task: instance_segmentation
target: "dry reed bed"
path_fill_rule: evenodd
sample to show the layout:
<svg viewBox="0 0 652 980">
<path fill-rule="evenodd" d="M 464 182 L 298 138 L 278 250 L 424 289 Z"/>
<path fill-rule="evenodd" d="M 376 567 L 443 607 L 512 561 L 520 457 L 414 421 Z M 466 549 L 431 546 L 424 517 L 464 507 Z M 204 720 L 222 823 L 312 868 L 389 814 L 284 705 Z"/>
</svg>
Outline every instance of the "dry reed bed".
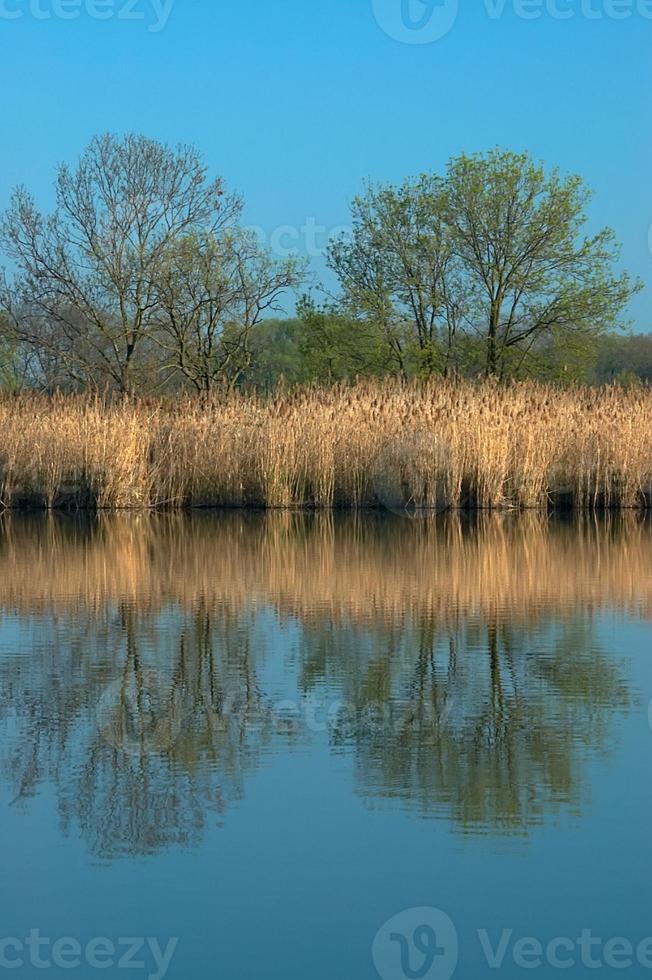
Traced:
<svg viewBox="0 0 652 980">
<path fill-rule="evenodd" d="M 457 514 L 435 521 L 387 521 L 325 515 L 276 514 L 183 517 L 179 515 L 98 515 L 87 523 L 54 517 L 37 519 L 6 515 L 0 522 L 0 609 L 39 613 L 111 612 L 119 603 L 146 616 L 172 604 L 186 611 L 213 610 L 216 615 L 237 617 L 261 603 L 271 605 L 283 619 L 295 618 L 307 624 L 327 621 L 402 628 L 406 620 L 452 625 L 469 614 L 493 621 L 537 620 L 543 612 L 572 614 L 578 609 L 610 607 L 652 617 L 652 523 L 630 512 L 603 519 L 583 518 L 569 526 L 534 513 L 517 518 L 502 514 L 485 515 L 468 527 Z"/>
<path fill-rule="evenodd" d="M 390 507 L 543 508 L 556 501 L 579 509 L 641 506 L 650 502 L 652 482 L 652 389 L 626 390 L 617 387 L 560 389 L 529 382 L 504 387 L 491 383 L 448 383 L 440 380 L 416 386 L 389 382 L 282 393 L 268 399 L 235 393 L 203 403 L 196 400 L 107 402 L 99 398 L 23 396 L 0 399 L 0 507 L 19 507 L 123 509 L 180 508 L 218 506 L 360 508 L 385 504 Z"/>
</svg>

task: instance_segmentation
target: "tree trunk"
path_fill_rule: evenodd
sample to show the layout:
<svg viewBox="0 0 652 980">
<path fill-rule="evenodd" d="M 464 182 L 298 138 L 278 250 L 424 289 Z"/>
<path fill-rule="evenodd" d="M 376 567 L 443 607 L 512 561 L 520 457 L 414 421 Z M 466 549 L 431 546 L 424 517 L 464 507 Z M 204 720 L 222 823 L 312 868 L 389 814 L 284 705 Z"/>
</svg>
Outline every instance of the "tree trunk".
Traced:
<svg viewBox="0 0 652 980">
<path fill-rule="evenodd" d="M 487 377 L 496 376 L 498 363 L 497 342 L 497 336 L 498 330 L 500 309 L 496 301 L 492 301 L 487 342 L 487 349 L 486 372 Z"/>
</svg>

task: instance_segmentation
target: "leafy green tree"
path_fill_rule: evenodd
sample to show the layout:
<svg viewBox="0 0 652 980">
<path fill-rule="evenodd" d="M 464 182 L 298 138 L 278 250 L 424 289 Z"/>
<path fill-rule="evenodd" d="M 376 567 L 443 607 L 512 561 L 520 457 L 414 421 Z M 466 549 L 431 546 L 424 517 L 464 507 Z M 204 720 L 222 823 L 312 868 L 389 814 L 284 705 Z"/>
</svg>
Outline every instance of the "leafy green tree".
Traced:
<svg viewBox="0 0 652 980">
<path fill-rule="evenodd" d="M 369 186 L 364 194 L 352 202 L 352 233 L 333 242 L 329 250 L 329 263 L 341 283 L 345 306 L 365 322 L 369 320 L 380 328 L 399 366 L 405 374 L 410 356 L 422 369 L 446 371 L 462 311 L 459 305 L 461 292 L 457 286 L 457 265 L 444 221 L 445 211 L 442 201 L 442 180 L 434 175 L 424 175 L 397 188 Z"/>
<path fill-rule="evenodd" d="M 0 338 L 0 390 L 7 392 L 15 392 L 21 390 L 25 383 L 24 368 L 18 347 L 9 341 Z"/>
<path fill-rule="evenodd" d="M 303 297 L 297 307 L 300 329 L 298 347 L 301 355 L 303 380 L 309 382 L 328 382 L 351 381 L 358 377 L 384 376 L 398 369 L 392 345 L 373 320 L 366 320 L 358 323 L 349 315 L 332 305 L 319 306 L 309 297 Z"/>
<path fill-rule="evenodd" d="M 640 285 L 615 269 L 620 252 L 611 229 L 588 235 L 586 209 L 590 195 L 581 178 L 547 171 L 527 155 L 498 150 L 452 159 L 443 177 L 428 174 L 406 181 L 402 187 L 371 187 L 352 204 L 353 235 L 332 245 L 328 261 L 340 280 L 343 304 L 360 318 L 369 317 L 381 324 L 403 366 L 411 362 L 403 337 L 410 336 L 418 371 L 477 372 L 502 377 L 539 372 L 549 350 L 587 348 L 594 339 L 622 325 L 623 310 Z"/>
<path fill-rule="evenodd" d="M 445 182 L 446 222 L 450 232 L 451 248 L 461 261 L 469 304 L 471 329 L 485 340 L 487 374 L 504 375 L 510 355 L 515 351 L 524 355 L 542 338 L 589 331 L 596 335 L 618 326 L 623 309 L 639 286 L 626 275 L 613 272 L 620 253 L 612 231 L 606 228 L 592 235 L 585 234 L 586 208 L 590 194 L 580 177 L 562 177 L 557 169 L 548 174 L 527 155 L 495 150 L 485 155 L 462 156 L 450 162 Z"/>
<path fill-rule="evenodd" d="M 268 393 L 274 390 L 282 379 L 290 385 L 302 383 L 305 377 L 303 356 L 299 348 L 301 330 L 302 326 L 298 319 L 286 317 L 270 317 L 262 320 L 256 325 L 250 336 L 250 347 L 251 357 L 241 376 L 240 383 L 245 387 Z"/>
<path fill-rule="evenodd" d="M 8 316 L 0 312 L 0 391 L 9 392 L 17 392 L 27 385 L 29 374 L 29 359 L 21 348 L 19 340 L 14 333 Z"/>
<path fill-rule="evenodd" d="M 281 381 L 290 385 L 347 382 L 364 377 L 382 377 L 397 370 L 390 348 L 372 322 L 358 323 L 339 308 L 328 305 L 318 306 L 310 296 L 304 296 L 297 305 L 297 317 L 284 319 L 272 318 L 260 321 L 250 335 L 250 360 L 242 375 L 242 383 L 246 386 L 269 392 Z"/>
</svg>

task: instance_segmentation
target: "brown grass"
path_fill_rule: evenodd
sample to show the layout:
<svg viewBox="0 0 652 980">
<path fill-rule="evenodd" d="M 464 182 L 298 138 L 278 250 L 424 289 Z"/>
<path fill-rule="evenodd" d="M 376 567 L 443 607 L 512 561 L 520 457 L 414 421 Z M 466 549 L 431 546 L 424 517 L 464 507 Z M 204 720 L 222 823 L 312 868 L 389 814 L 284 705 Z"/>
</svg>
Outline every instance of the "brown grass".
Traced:
<svg viewBox="0 0 652 980">
<path fill-rule="evenodd" d="M 390 510 L 417 508 L 544 508 L 555 502 L 581 509 L 642 506 L 650 502 L 652 482 L 652 389 L 623 390 L 617 387 L 558 389 L 535 383 L 511 385 L 434 382 L 425 385 L 371 384 L 280 393 L 270 399 L 235 393 L 207 404 L 195 400 L 107 402 L 99 398 L 23 396 L 0 399 L 0 506 L 15 507 L 125 509 L 223 507 L 315 508 L 388 506 Z"/>
</svg>

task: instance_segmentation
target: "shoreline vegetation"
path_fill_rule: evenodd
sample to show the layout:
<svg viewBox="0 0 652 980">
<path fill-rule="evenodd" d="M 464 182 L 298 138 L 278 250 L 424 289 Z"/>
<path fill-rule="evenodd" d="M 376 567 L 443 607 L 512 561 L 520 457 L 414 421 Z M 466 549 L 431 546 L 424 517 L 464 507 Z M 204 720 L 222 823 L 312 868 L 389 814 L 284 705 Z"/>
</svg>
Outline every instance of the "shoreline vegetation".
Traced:
<svg viewBox="0 0 652 980">
<path fill-rule="evenodd" d="M 640 508 L 652 506 L 652 390 L 642 387 L 560 388 L 532 381 L 509 383 L 434 380 L 408 384 L 391 380 L 276 392 L 272 397 L 234 392 L 209 398 L 148 399 L 26 394 L 0 398 L 0 508 L 63 510 L 179 510 L 202 508 L 361 510 L 376 508 L 407 516 L 428 516 L 448 511 L 573 509 L 577 511 Z"/>
</svg>

